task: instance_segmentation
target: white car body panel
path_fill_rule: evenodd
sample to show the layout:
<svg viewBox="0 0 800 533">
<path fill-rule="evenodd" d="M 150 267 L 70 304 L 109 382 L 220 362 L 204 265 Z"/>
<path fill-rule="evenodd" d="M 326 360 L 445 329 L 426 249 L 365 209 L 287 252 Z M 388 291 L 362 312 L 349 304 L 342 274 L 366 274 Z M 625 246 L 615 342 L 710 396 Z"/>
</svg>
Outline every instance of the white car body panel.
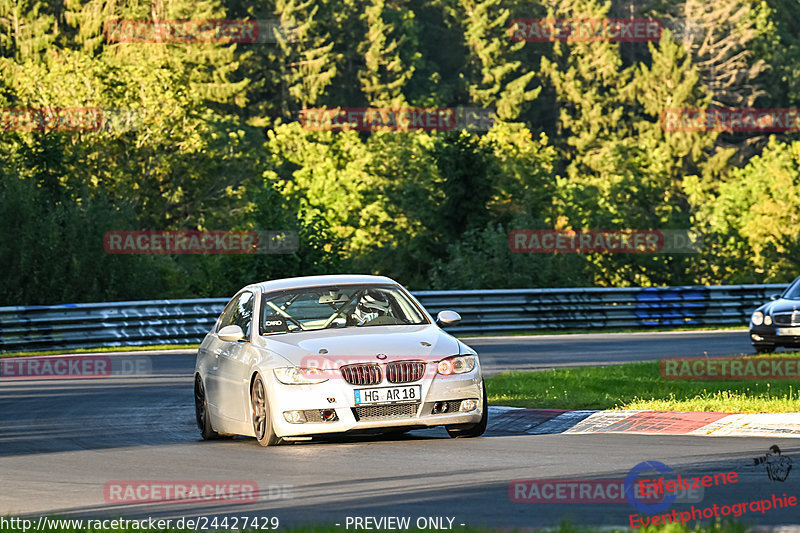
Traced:
<svg viewBox="0 0 800 533">
<path fill-rule="evenodd" d="M 222 341 L 216 333 L 222 317 L 201 344 L 197 356 L 196 371 L 205 385 L 209 419 L 216 432 L 254 436 L 250 400 L 250 386 L 255 375 L 259 373 L 265 384 L 273 427 L 278 437 L 314 435 L 364 429 L 414 427 L 479 423 L 484 410 L 482 376 L 476 352 L 439 328 L 432 318 L 406 290 L 389 278 L 378 276 L 343 276 L 337 275 L 285 279 L 250 285 L 242 289 L 231 301 L 247 290 L 255 294 L 252 316 L 254 323 L 260 322 L 262 294 L 266 292 L 336 285 L 394 285 L 417 305 L 429 324 L 331 328 L 320 330 L 259 335 L 259 327 L 252 326 L 249 337 L 234 343 Z M 356 389 L 412 385 L 421 385 L 422 399 L 415 415 L 404 418 L 356 419 L 354 393 Z M 383 378 L 380 384 L 367 386 L 350 385 L 342 376 L 339 366 L 356 363 L 382 364 Z M 280 383 L 272 369 L 292 366 L 323 368 L 328 381 L 317 384 L 289 385 Z M 385 364 L 400 360 L 427 361 L 424 377 L 412 383 L 395 384 L 387 382 Z M 457 355 L 474 355 L 477 363 L 472 371 L 461 374 L 443 375 L 436 373 L 436 367 L 442 359 Z M 284 417 L 284 411 L 334 409 L 339 419 L 332 422 L 289 423 Z M 478 399 L 478 407 L 470 412 L 431 414 L 432 402 L 457 401 L 465 399 Z"/>
</svg>

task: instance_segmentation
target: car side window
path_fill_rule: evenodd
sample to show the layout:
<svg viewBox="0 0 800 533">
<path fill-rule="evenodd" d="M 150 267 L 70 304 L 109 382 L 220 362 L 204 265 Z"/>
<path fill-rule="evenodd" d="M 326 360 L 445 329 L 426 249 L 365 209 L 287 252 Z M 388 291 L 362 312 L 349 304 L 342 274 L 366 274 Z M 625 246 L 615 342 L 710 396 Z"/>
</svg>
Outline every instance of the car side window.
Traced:
<svg viewBox="0 0 800 533">
<path fill-rule="evenodd" d="M 217 331 L 228 325 L 236 325 L 240 326 L 244 333 L 246 339 L 249 339 L 253 313 L 253 306 L 254 300 L 253 293 L 248 291 L 241 294 L 229 303 L 222 314 Z"/>
</svg>

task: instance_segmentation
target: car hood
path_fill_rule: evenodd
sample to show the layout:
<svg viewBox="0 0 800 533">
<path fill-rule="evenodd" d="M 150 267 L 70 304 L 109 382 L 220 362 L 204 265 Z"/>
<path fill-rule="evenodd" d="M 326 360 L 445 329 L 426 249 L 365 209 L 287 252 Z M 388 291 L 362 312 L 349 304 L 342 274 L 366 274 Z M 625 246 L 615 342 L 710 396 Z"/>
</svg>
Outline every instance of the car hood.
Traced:
<svg viewBox="0 0 800 533">
<path fill-rule="evenodd" d="M 261 337 L 262 344 L 269 350 L 276 352 L 289 361 L 298 366 L 325 366 L 337 368 L 342 365 L 357 362 L 379 362 L 378 354 L 385 354 L 387 361 L 406 359 L 438 360 L 444 357 L 464 353 L 460 342 L 434 325 L 412 325 L 408 326 L 372 326 L 360 328 L 328 329 L 319 331 L 292 333 Z"/>
<path fill-rule="evenodd" d="M 800 300 L 792 299 L 784 299 L 782 298 L 768 303 L 764 305 L 762 310 L 770 314 L 786 312 L 792 313 L 795 309 L 800 310 Z"/>
</svg>

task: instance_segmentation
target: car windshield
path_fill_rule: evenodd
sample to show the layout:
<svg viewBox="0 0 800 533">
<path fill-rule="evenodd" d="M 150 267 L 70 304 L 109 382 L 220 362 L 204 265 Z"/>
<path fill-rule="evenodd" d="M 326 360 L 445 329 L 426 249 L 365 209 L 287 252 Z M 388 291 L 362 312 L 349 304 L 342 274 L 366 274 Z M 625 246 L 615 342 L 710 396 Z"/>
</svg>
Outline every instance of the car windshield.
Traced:
<svg viewBox="0 0 800 533">
<path fill-rule="evenodd" d="M 789 299 L 793 299 L 797 300 L 800 299 L 800 278 L 797 278 L 785 291 L 781 296 L 782 298 Z"/>
<path fill-rule="evenodd" d="M 318 330 L 328 328 L 335 328 L 404 325 L 425 324 L 429 323 L 417 305 L 396 286 L 390 285 L 344 285 L 307 288 L 269 293 L 263 295 L 262 306 L 261 334 L 270 334 Z"/>
</svg>

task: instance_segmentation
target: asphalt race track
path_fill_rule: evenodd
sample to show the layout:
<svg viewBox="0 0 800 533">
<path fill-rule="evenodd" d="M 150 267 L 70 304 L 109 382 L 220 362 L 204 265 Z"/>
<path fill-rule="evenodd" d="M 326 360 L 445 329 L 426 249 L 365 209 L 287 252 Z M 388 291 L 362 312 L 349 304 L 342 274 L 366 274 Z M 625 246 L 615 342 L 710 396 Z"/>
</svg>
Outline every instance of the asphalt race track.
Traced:
<svg viewBox="0 0 800 533">
<path fill-rule="evenodd" d="M 587 365 L 599 365 L 626 362 L 654 360 L 670 356 L 723 356 L 755 353 L 749 341 L 747 330 L 719 330 L 721 331 L 590 334 L 488 337 L 462 339 L 479 352 L 484 370 L 489 374 L 510 370 L 532 370 Z"/>
<path fill-rule="evenodd" d="M 153 518 L 210 517 L 278 517 L 281 528 L 308 524 L 341 525 L 342 530 L 355 530 L 355 518 L 410 517 L 412 528 L 418 519 L 438 518 L 445 528 L 461 529 L 465 526 L 536 527 L 559 524 L 564 519 L 576 524 L 626 525 L 634 509 L 626 502 L 515 503 L 509 498 L 509 483 L 522 479 L 578 479 L 595 478 L 624 480 L 629 470 L 641 461 L 660 461 L 686 477 L 736 471 L 738 483 L 705 489 L 700 502 L 673 504 L 676 511 L 709 506 L 800 494 L 800 472 L 792 471 L 784 482 L 770 481 L 763 466 L 753 465 L 753 458 L 763 456 L 771 445 L 779 444 L 785 456 L 799 457 L 800 443 L 797 439 L 666 436 L 618 434 L 578 435 L 517 435 L 493 432 L 480 439 L 449 439 L 443 430 L 416 431 L 399 437 L 351 437 L 262 448 L 251 437 L 202 442 L 194 423 L 192 388 L 193 354 L 180 354 L 130 354 L 111 357 L 139 361 L 145 373 L 88 380 L 0 380 L 0 480 L 0 515 Z M 488 371 L 653 359 L 668 355 L 727 355 L 750 352 L 745 331 L 719 332 L 486 338 L 469 341 L 481 353 Z M 132 504 L 106 503 L 105 484 L 129 480 L 191 481 L 204 480 L 242 480 L 256 482 L 259 491 L 250 502 L 234 503 L 220 499 L 200 503 Z M 759 524 L 800 523 L 799 508 L 747 513 L 739 519 Z"/>
</svg>

